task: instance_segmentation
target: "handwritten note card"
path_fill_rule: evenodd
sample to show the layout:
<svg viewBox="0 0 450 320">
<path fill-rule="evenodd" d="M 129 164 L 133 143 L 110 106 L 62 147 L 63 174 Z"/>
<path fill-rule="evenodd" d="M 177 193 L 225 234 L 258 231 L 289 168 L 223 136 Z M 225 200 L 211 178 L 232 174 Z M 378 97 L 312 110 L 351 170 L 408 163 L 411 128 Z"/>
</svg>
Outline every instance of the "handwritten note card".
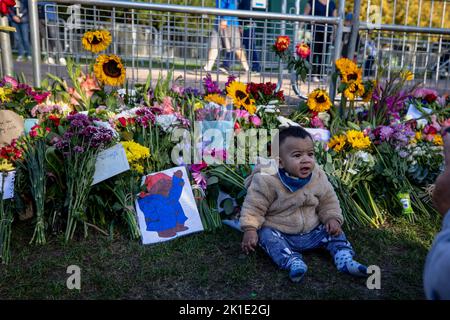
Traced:
<svg viewBox="0 0 450 320">
<path fill-rule="evenodd" d="M 130 169 L 126 154 L 122 144 L 119 143 L 114 146 L 99 153 L 96 163 L 96 167 L 94 175 L 94 179 L 92 185 L 96 184 L 109 178 L 126 171 Z"/>
<path fill-rule="evenodd" d="M 12 139 L 18 138 L 24 131 L 24 121 L 22 117 L 15 113 L 9 110 L 0 110 L 0 146 L 5 145 L 11 143 Z"/>
<path fill-rule="evenodd" d="M 0 173 L 0 189 L 3 184 L 3 200 L 10 199 L 14 197 L 14 187 L 15 175 L 16 171 L 11 171 L 6 175 L 4 183 L 3 182 L 3 173 Z"/>
</svg>

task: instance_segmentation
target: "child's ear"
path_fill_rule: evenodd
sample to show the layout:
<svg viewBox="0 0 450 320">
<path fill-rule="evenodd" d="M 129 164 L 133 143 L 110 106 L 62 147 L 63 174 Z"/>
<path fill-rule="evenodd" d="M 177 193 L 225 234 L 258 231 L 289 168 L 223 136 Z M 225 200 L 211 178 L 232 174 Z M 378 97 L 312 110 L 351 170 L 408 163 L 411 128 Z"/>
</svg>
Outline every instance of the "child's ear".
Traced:
<svg viewBox="0 0 450 320">
<path fill-rule="evenodd" d="M 278 157 L 275 157 L 276 162 L 277 160 L 278 166 L 279 168 L 283 168 L 283 165 L 281 157 L 277 156 Z"/>
</svg>

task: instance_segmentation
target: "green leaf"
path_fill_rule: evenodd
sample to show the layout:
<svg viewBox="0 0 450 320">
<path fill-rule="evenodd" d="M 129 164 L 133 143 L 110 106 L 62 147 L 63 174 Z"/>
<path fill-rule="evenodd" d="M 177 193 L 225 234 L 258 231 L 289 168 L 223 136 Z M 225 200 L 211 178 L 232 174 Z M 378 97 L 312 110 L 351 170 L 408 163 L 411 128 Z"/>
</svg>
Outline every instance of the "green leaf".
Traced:
<svg viewBox="0 0 450 320">
<path fill-rule="evenodd" d="M 208 186 L 213 185 L 211 184 L 216 184 L 220 181 L 219 180 L 217 176 L 212 176 L 208 178 L 207 182 Z"/>
</svg>

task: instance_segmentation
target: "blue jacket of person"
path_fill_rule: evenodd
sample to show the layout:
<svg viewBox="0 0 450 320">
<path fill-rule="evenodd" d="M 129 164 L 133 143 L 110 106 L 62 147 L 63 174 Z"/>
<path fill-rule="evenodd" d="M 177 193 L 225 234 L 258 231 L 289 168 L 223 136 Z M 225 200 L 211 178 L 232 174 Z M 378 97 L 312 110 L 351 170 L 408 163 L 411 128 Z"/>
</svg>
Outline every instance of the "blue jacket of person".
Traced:
<svg viewBox="0 0 450 320">
<path fill-rule="evenodd" d="M 47 21 L 57 22 L 58 18 L 56 4 L 57 3 L 51 2 L 39 2 L 38 5 L 38 13 L 39 19 L 43 19 L 41 20 L 47 19 Z"/>
<path fill-rule="evenodd" d="M 450 209 L 445 216 L 442 225 L 442 230 L 436 237 L 433 243 L 433 245 L 427 256 L 424 272 L 424 284 L 425 294 L 428 299 L 435 300 L 450 300 Z"/>
<path fill-rule="evenodd" d="M 20 4 L 19 12 L 18 13 L 21 14 L 21 23 L 28 23 L 29 21 L 28 1 L 29 0 L 16 0 L 16 4 L 18 1 Z M 17 8 L 16 7 L 12 7 L 9 9 L 8 18 L 10 22 L 13 22 L 12 18 L 17 15 Z"/>
<path fill-rule="evenodd" d="M 172 185 L 168 195 L 166 196 L 159 194 L 151 194 L 138 200 L 139 207 L 144 214 L 147 227 L 147 231 L 162 231 L 171 229 L 176 227 L 177 223 L 182 225 L 188 219 L 184 213 L 183 209 L 179 200 L 182 193 L 183 185 L 183 179 L 174 175 L 172 178 Z"/>
<path fill-rule="evenodd" d="M 222 9 L 238 10 L 237 9 L 237 5 L 236 0 L 216 0 L 216 7 Z M 220 20 L 224 20 L 227 21 L 227 26 L 233 26 L 231 25 L 237 26 L 239 25 L 238 18 L 234 16 L 223 16 L 219 17 L 218 22 L 216 19 L 216 24 L 218 25 L 220 24 Z"/>
</svg>

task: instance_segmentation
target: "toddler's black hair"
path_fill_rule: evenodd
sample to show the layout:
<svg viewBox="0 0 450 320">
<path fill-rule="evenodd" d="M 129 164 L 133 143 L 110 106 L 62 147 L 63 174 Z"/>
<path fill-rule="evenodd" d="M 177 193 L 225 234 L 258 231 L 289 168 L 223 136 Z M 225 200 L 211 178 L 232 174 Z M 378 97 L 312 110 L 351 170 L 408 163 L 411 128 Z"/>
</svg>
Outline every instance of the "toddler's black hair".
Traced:
<svg viewBox="0 0 450 320">
<path fill-rule="evenodd" d="M 279 144 L 280 148 L 281 146 L 286 139 L 286 138 L 290 137 L 294 137 L 298 138 L 305 139 L 309 137 L 312 141 L 314 141 L 310 133 L 308 132 L 303 128 L 299 126 L 290 126 L 288 127 L 280 130 L 279 133 Z"/>
</svg>

